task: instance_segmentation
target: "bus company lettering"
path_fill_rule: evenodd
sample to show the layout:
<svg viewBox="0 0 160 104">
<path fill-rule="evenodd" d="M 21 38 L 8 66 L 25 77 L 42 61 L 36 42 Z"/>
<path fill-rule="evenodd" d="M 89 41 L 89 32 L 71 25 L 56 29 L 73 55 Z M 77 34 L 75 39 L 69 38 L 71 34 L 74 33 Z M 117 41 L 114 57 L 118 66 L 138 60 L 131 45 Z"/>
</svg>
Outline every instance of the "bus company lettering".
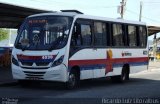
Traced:
<svg viewBox="0 0 160 104">
<path fill-rule="evenodd" d="M 122 50 L 122 57 L 127 56 L 132 56 L 132 53 L 128 52 L 129 51 L 125 51 L 123 52 Z"/>
</svg>

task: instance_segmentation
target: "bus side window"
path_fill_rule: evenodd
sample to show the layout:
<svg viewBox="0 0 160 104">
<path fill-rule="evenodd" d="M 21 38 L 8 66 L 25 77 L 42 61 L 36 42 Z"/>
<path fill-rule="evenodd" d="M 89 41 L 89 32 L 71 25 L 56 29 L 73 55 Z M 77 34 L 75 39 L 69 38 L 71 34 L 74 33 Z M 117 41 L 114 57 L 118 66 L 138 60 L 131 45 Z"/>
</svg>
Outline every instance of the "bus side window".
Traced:
<svg viewBox="0 0 160 104">
<path fill-rule="evenodd" d="M 130 47 L 134 47 L 137 46 L 137 39 L 136 26 L 132 25 L 128 25 L 128 31 L 129 45 Z"/>
<path fill-rule="evenodd" d="M 142 47 L 146 47 L 146 42 L 147 38 L 146 40 L 147 36 L 146 29 L 144 26 L 140 26 L 139 29 L 139 44 L 140 42 L 139 46 Z"/>
<path fill-rule="evenodd" d="M 81 29 L 79 24 L 76 24 L 74 27 L 71 41 L 71 45 L 72 47 L 81 46 L 82 45 L 81 38 Z"/>
<path fill-rule="evenodd" d="M 91 25 L 87 24 L 81 24 L 81 33 L 82 39 L 82 43 L 84 47 L 86 46 L 88 46 L 86 47 L 91 46 L 92 42 L 92 38 Z"/>
<path fill-rule="evenodd" d="M 76 36 L 75 34 L 76 38 L 76 46 L 81 46 L 82 44 L 82 40 L 81 29 L 81 25 L 79 24 L 77 24 L 77 29 L 76 27 L 77 31 L 76 29 Z"/>
<path fill-rule="evenodd" d="M 123 29 L 123 25 L 121 24 L 114 23 L 113 25 L 112 23 L 112 27 L 113 39 L 113 46 L 124 46 L 124 42 L 123 38 L 124 34 Z"/>
<path fill-rule="evenodd" d="M 107 31 L 106 33 L 107 27 L 106 29 L 106 24 L 102 22 L 94 22 L 94 31 L 95 35 L 94 33 L 95 37 L 94 40 L 95 44 L 94 42 L 95 46 L 104 46 L 104 48 L 107 44 L 107 37 L 106 39 L 107 35 Z"/>
</svg>

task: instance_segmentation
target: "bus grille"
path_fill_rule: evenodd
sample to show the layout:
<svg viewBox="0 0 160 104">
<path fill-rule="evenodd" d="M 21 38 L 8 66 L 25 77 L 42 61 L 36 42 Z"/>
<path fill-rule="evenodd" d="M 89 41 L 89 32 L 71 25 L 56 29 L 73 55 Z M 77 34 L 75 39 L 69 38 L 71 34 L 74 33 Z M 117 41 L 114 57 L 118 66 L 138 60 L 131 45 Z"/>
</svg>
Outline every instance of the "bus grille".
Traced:
<svg viewBox="0 0 160 104">
<path fill-rule="evenodd" d="M 28 66 L 32 66 L 33 64 L 33 62 L 22 62 L 21 61 L 22 65 Z"/>
<path fill-rule="evenodd" d="M 36 80 L 40 79 L 44 79 L 42 77 L 44 76 L 45 72 L 36 72 L 24 71 L 25 74 L 27 79 L 36 79 L 34 80 L 38 79 Z"/>
<path fill-rule="evenodd" d="M 48 66 L 50 62 L 35 62 L 36 66 Z M 24 66 L 32 66 L 34 62 L 22 62 L 20 63 Z"/>
<path fill-rule="evenodd" d="M 49 62 L 36 62 L 36 65 L 39 66 L 48 66 L 49 64 Z"/>
</svg>

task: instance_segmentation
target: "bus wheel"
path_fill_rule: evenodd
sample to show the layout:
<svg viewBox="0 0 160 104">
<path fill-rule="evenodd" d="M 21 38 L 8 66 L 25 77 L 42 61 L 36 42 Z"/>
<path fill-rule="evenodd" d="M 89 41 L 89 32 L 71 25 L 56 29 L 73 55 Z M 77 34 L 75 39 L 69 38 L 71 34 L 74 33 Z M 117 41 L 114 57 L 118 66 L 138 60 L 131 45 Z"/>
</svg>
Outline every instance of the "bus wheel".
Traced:
<svg viewBox="0 0 160 104">
<path fill-rule="evenodd" d="M 119 77 L 120 81 L 121 82 L 126 82 L 124 81 L 129 80 L 129 67 L 128 66 L 124 66 L 122 69 L 122 72 L 120 77 L 119 75 L 120 79 Z"/>
<path fill-rule="evenodd" d="M 122 82 L 120 83 L 127 81 L 125 80 L 129 80 L 129 68 L 128 70 L 126 66 L 124 66 L 122 70 L 121 75 L 116 76 L 112 76 L 111 79 L 113 82 Z"/>
<path fill-rule="evenodd" d="M 125 76 L 123 75 L 120 75 L 116 76 L 112 76 L 111 78 L 112 82 L 115 82 L 118 83 L 116 82 L 121 83 L 125 81 Z"/>
<path fill-rule="evenodd" d="M 130 74 L 129 70 L 129 68 L 126 73 L 126 80 L 127 80 L 131 79 L 129 77 L 129 72 Z"/>
<path fill-rule="evenodd" d="M 79 80 L 78 73 L 75 71 L 71 71 L 69 75 L 69 78 L 67 84 L 66 82 L 67 86 L 66 84 L 67 89 L 72 89 L 76 87 L 77 87 Z"/>
<path fill-rule="evenodd" d="M 126 70 L 122 70 L 121 76 L 119 76 L 120 78 L 119 77 L 120 81 L 121 82 L 122 82 L 126 81 L 127 75 Z"/>
</svg>

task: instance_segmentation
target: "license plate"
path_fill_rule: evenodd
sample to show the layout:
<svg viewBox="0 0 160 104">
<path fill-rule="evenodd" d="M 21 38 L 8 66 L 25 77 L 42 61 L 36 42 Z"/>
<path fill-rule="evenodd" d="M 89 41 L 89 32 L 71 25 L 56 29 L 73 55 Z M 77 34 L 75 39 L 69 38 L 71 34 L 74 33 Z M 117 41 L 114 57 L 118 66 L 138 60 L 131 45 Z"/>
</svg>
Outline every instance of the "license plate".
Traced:
<svg viewBox="0 0 160 104">
<path fill-rule="evenodd" d="M 29 77 L 26 79 L 33 80 L 39 80 L 41 78 L 33 77 Z"/>
</svg>

